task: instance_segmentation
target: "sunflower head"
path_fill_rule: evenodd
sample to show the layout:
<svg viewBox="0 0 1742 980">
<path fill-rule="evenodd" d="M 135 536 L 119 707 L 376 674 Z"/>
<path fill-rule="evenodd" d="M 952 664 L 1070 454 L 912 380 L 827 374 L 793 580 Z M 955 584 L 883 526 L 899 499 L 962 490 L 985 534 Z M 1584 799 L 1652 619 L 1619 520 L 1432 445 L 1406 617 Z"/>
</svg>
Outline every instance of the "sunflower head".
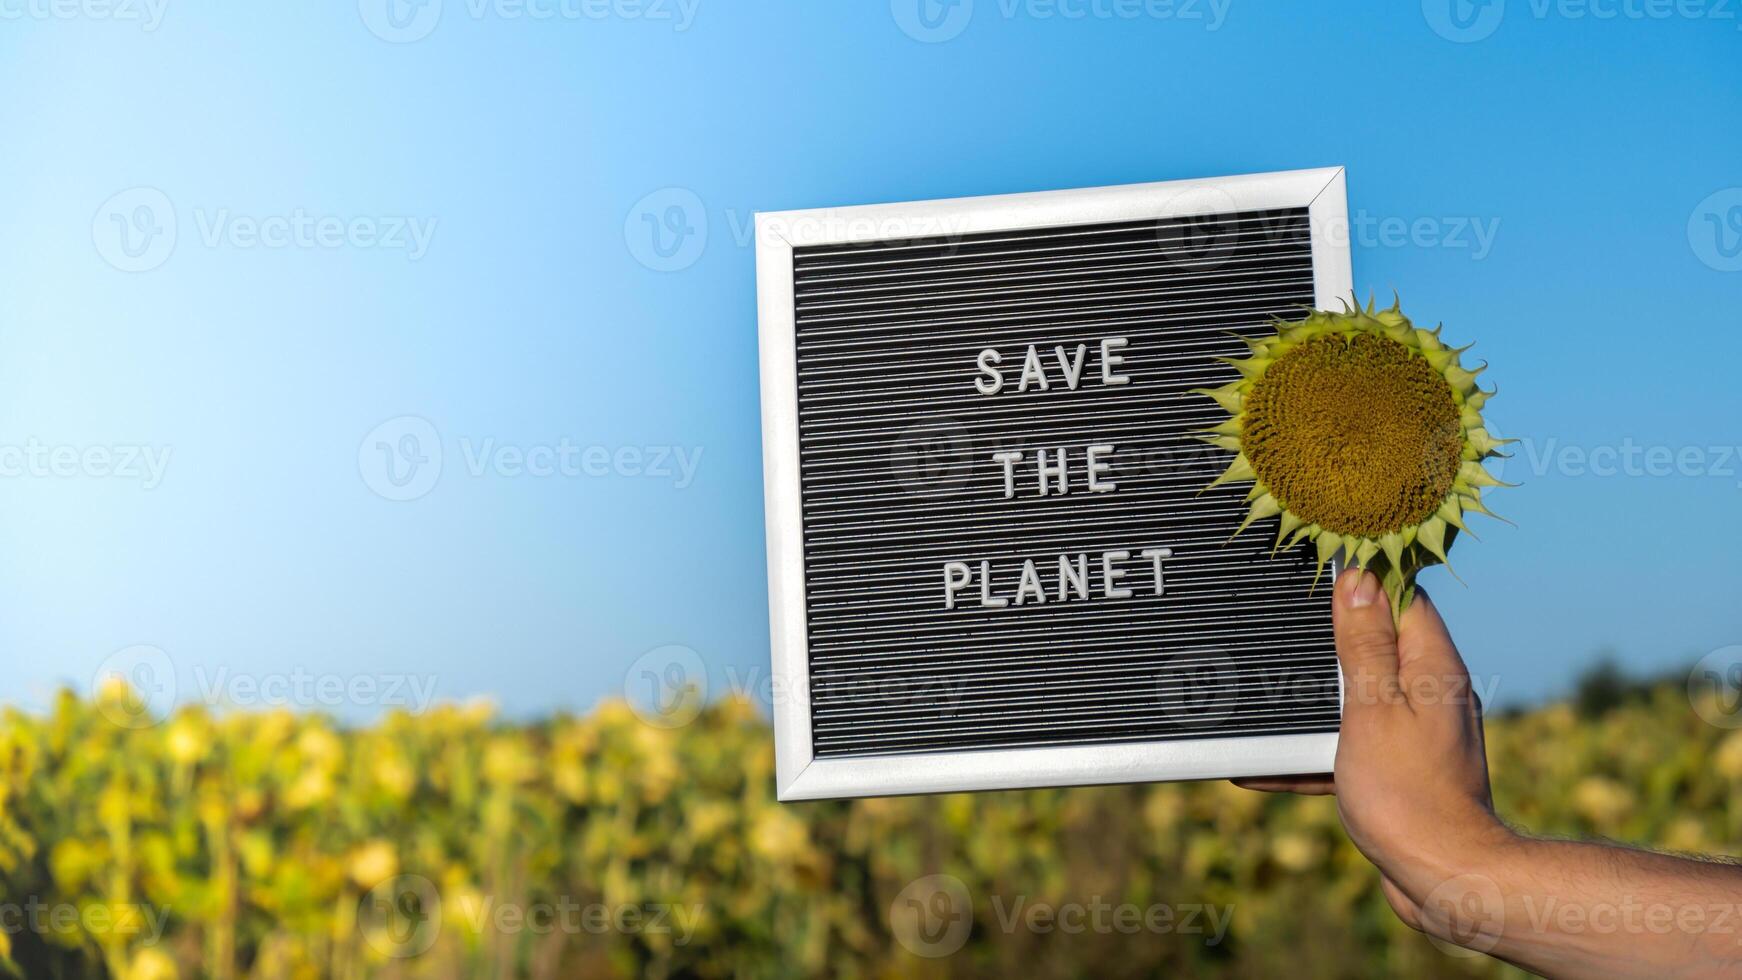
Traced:
<svg viewBox="0 0 1742 980">
<path fill-rule="evenodd" d="M 1338 557 L 1380 575 L 1398 617 L 1413 596 L 1415 575 L 1421 568 L 1447 562 L 1447 553 L 1469 512 L 1488 513 L 1480 497 L 1483 488 L 1503 485 L 1482 467 L 1506 441 L 1494 439 L 1483 425 L 1482 409 L 1492 394 L 1476 385 L 1482 369 L 1468 370 L 1459 362 L 1462 351 L 1444 346 L 1439 331 L 1416 328 L 1397 306 L 1378 311 L 1371 302 L 1364 311 L 1358 303 L 1338 313 L 1315 311 L 1299 322 L 1276 321 L 1274 334 L 1245 339 L 1251 356 L 1225 359 L 1241 376 L 1224 387 L 1197 391 L 1216 400 L 1231 416 L 1201 438 L 1235 454 L 1228 468 L 1210 486 L 1250 480 L 1250 511 L 1236 534 L 1258 520 L 1279 516 L 1278 548 L 1314 541 L 1319 568 Z"/>
</svg>

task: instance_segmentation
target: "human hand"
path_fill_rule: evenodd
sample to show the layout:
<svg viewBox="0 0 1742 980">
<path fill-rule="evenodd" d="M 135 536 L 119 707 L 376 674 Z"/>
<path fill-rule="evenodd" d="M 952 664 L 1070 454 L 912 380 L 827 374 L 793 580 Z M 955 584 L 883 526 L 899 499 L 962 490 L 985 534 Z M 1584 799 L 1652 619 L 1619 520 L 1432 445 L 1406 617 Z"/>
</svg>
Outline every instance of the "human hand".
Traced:
<svg viewBox="0 0 1742 980">
<path fill-rule="evenodd" d="M 1344 679 L 1343 716 L 1333 776 L 1239 779 L 1235 783 L 1252 789 L 1316 794 L 1335 793 L 1342 822 L 1356 847 L 1380 869 L 1386 899 L 1404 922 L 1435 935 L 1446 935 L 1452 929 L 1444 910 L 1430 907 L 1426 900 L 1435 887 L 1470 867 L 1476 858 L 1517 840 L 1493 813 L 1482 733 L 1481 708 L 1465 666 L 1435 607 L 1425 594 L 1418 594 L 1396 627 L 1381 582 L 1370 573 L 1351 569 L 1338 578 L 1334 598 L 1335 641 Z"/>
<path fill-rule="evenodd" d="M 1395 628 L 1387 599 L 1374 575 L 1352 570 L 1339 578 L 1333 599 L 1337 651 L 1344 678 L 1344 706 L 1334 776 L 1245 779 L 1236 783 L 1258 790 L 1336 794 L 1340 817 L 1355 846 L 1379 868 L 1385 898 L 1404 922 L 1437 938 L 1483 951 L 1546 977 L 1734 976 L 1742 971 L 1742 943 L 1734 927 L 1719 925 L 1716 910 L 1733 909 L 1742 888 L 1742 868 L 1594 843 L 1538 840 L 1512 833 L 1493 813 L 1483 743 L 1480 705 L 1455 646 L 1429 598 L 1418 594 Z"/>
</svg>

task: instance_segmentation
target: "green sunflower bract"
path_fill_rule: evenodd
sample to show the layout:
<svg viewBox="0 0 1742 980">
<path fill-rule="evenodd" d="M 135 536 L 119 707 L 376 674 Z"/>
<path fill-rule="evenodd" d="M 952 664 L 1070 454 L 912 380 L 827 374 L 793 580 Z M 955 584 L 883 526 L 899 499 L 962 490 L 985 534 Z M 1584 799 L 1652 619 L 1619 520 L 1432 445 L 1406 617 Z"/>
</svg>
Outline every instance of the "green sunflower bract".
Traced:
<svg viewBox="0 0 1742 980">
<path fill-rule="evenodd" d="M 1483 488 L 1505 486 L 1482 467 L 1508 440 L 1497 440 L 1486 430 L 1481 411 L 1493 392 L 1479 389 L 1476 379 L 1484 368 L 1466 369 L 1459 360 L 1463 350 L 1444 346 L 1439 331 L 1416 328 L 1397 306 L 1378 311 L 1371 302 L 1364 311 L 1358 303 L 1338 313 L 1314 310 L 1301 322 L 1276 321 L 1274 334 L 1246 339 L 1250 357 L 1222 359 L 1238 370 L 1241 378 L 1218 389 L 1195 389 L 1220 404 L 1231 418 L 1200 436 L 1235 455 L 1227 470 L 1207 487 L 1250 481 L 1249 512 L 1236 535 L 1256 521 L 1279 516 L 1277 549 L 1315 542 L 1319 570 L 1338 557 L 1380 576 L 1397 617 L 1413 598 L 1415 577 L 1421 568 L 1448 562 L 1447 553 L 1470 512 L 1490 514 L 1480 498 Z"/>
</svg>

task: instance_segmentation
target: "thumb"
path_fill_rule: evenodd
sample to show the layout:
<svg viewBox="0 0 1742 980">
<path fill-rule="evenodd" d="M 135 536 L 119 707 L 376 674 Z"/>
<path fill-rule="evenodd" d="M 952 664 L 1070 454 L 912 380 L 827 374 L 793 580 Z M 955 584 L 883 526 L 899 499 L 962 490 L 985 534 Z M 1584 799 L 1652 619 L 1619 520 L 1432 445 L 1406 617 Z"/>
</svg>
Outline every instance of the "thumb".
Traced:
<svg viewBox="0 0 1742 980">
<path fill-rule="evenodd" d="M 1333 611 L 1336 648 L 1345 683 L 1344 699 L 1345 713 L 1385 704 L 1403 703 L 1400 694 L 1398 637 L 1386 595 L 1379 579 L 1369 571 L 1350 569 L 1343 573 L 1336 584 Z"/>
</svg>

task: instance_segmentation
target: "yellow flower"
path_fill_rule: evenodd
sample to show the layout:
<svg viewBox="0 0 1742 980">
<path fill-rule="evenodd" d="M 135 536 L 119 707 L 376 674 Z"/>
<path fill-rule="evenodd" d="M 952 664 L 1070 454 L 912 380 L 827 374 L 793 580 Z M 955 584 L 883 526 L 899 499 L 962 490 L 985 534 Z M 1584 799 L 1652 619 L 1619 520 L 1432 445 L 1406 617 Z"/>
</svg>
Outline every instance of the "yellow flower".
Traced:
<svg viewBox="0 0 1742 980">
<path fill-rule="evenodd" d="M 324 727 L 311 727 L 304 730 L 297 740 L 297 749 L 309 763 L 332 766 L 336 765 L 342 759 L 344 748 L 336 735 Z"/>
<path fill-rule="evenodd" d="M 128 966 L 124 980 L 178 980 L 179 972 L 174 961 L 165 953 L 154 947 L 147 947 L 136 952 Z"/>
<path fill-rule="evenodd" d="M 1278 865 L 1292 872 L 1305 872 L 1317 866 L 1324 856 L 1325 848 L 1323 841 L 1314 835 L 1297 831 L 1284 831 L 1274 838 L 1271 849 L 1272 855 Z"/>
<path fill-rule="evenodd" d="M 1661 845 L 1673 851 L 1690 852 L 1703 852 L 1713 848 L 1713 843 L 1706 836 L 1702 822 L 1694 817 L 1682 816 L 1676 818 L 1666 827 L 1661 839 Z"/>
<path fill-rule="evenodd" d="M 1715 770 L 1732 780 L 1742 780 L 1742 729 L 1730 733 L 1720 742 L 1713 756 Z"/>
<path fill-rule="evenodd" d="M 81 841 L 75 838 L 68 838 L 56 843 L 49 852 L 49 866 L 56 885 L 66 893 L 76 893 L 84 888 L 100 859 Z"/>
<path fill-rule="evenodd" d="M 469 699 L 460 707 L 460 717 L 464 724 L 470 727 L 478 728 L 488 724 L 494 718 L 497 709 L 494 701 L 489 698 L 480 696 Z"/>
<path fill-rule="evenodd" d="M 284 799 L 286 806 L 294 810 L 307 809 L 327 802 L 333 796 L 333 785 L 330 775 L 325 771 L 311 768 L 303 770 L 295 779 L 285 792 Z"/>
<path fill-rule="evenodd" d="M 505 736 L 491 739 L 485 749 L 483 767 L 485 778 L 491 783 L 501 785 L 513 785 L 532 780 L 538 775 L 538 765 L 529 754 L 526 747 L 517 739 Z"/>
<path fill-rule="evenodd" d="M 372 754 L 371 772 L 376 783 L 394 797 L 403 799 L 409 796 L 416 784 L 416 775 L 400 751 L 390 745 L 382 747 Z"/>
<path fill-rule="evenodd" d="M 209 733 L 202 717 L 191 712 L 179 715 L 169 728 L 167 741 L 170 757 L 179 764 L 188 765 L 203 759 L 210 749 Z"/>
<path fill-rule="evenodd" d="M 751 830 L 750 839 L 752 850 L 765 859 L 775 862 L 787 862 L 802 854 L 808 843 L 808 828 L 787 810 L 771 807 L 759 813 Z"/>
<path fill-rule="evenodd" d="M 353 882 L 363 889 L 370 889 L 397 874 L 399 867 L 397 852 L 391 843 L 380 840 L 373 840 L 352 852 L 349 863 L 349 874 Z"/>
<path fill-rule="evenodd" d="M 1634 802 L 1632 793 L 1612 780 L 1598 776 L 1590 776 L 1580 781 L 1573 789 L 1574 809 L 1598 828 L 1613 828 L 1624 817 Z"/>
</svg>

